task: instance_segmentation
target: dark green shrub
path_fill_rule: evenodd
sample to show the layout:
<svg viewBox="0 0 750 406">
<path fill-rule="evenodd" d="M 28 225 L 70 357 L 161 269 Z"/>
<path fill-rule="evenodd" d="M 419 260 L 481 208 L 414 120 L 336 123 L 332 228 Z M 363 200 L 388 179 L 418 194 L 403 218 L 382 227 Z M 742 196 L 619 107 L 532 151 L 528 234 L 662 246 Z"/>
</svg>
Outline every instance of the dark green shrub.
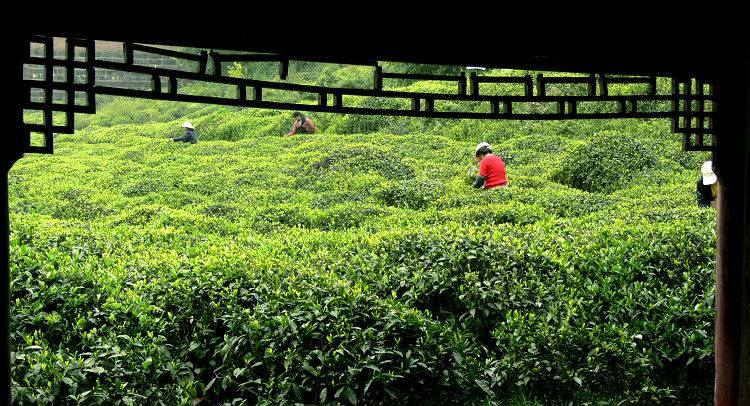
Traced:
<svg viewBox="0 0 750 406">
<path fill-rule="evenodd" d="M 96 191 L 84 186 L 83 188 L 68 188 L 55 191 L 50 205 L 39 207 L 43 211 L 48 211 L 50 216 L 60 219 L 75 219 L 85 221 L 92 221 L 113 214 L 114 210 L 102 195 Z"/>
<path fill-rule="evenodd" d="M 160 178 L 144 177 L 146 178 L 137 178 L 131 181 L 122 188 L 122 194 L 127 197 L 134 197 L 145 196 L 149 194 L 170 191 L 174 188 L 174 180 L 169 180 L 165 182 L 165 180 Z"/>
<path fill-rule="evenodd" d="M 293 204 L 278 204 L 270 206 L 264 207 L 248 213 L 250 226 L 259 232 L 269 232 L 283 228 L 306 227 L 310 226 L 310 220 L 304 207 Z"/>
<path fill-rule="evenodd" d="M 420 209 L 429 205 L 439 197 L 443 192 L 445 187 L 440 181 L 415 179 L 406 180 L 387 183 L 378 189 L 374 191 L 374 195 L 379 201 L 388 206 L 413 209 Z"/>
<path fill-rule="evenodd" d="M 491 227 L 506 223 L 522 225 L 525 224 L 531 224 L 548 218 L 550 213 L 540 206 L 526 204 L 519 202 L 515 202 L 499 206 L 480 203 L 478 205 L 452 210 L 446 214 L 447 217 L 461 219 L 461 223 L 466 224 L 483 225 Z M 491 193 L 501 193 L 506 191 L 496 190 Z"/>
<path fill-rule="evenodd" d="M 324 280 L 312 284 L 296 282 L 295 286 L 284 287 L 265 300 L 255 311 L 240 318 L 227 314 L 226 322 L 230 332 L 225 335 L 223 345 L 217 348 L 214 358 L 221 361 L 211 389 L 217 399 L 241 398 L 250 405 L 259 402 L 281 403 L 292 401 L 304 404 L 375 404 L 395 402 L 402 404 L 431 404 L 438 401 L 444 404 L 470 404 L 486 395 L 474 381 L 483 378 L 480 369 L 483 352 L 455 331 L 446 330 L 439 324 L 419 312 L 361 291 L 361 287 L 343 284 L 325 285 Z"/>
<path fill-rule="evenodd" d="M 569 153 L 561 163 L 561 167 L 552 176 L 552 180 L 584 191 L 609 193 L 622 187 L 650 170 L 656 162 L 656 158 L 652 150 L 630 135 L 617 133 L 601 132 L 593 135 L 589 141 L 577 147 Z"/>
<path fill-rule="evenodd" d="M 123 210 L 114 221 L 114 225 L 124 224 L 138 226 L 144 226 L 148 224 L 153 220 L 157 219 L 164 213 L 170 210 L 170 208 L 162 205 L 142 205 Z"/>
<path fill-rule="evenodd" d="M 398 156 L 376 146 L 361 145 L 349 145 L 337 148 L 311 164 L 312 170 L 317 174 L 329 174 L 341 173 L 354 175 L 371 173 L 379 175 L 386 179 L 405 179 L 413 175 L 413 169 Z"/>
</svg>

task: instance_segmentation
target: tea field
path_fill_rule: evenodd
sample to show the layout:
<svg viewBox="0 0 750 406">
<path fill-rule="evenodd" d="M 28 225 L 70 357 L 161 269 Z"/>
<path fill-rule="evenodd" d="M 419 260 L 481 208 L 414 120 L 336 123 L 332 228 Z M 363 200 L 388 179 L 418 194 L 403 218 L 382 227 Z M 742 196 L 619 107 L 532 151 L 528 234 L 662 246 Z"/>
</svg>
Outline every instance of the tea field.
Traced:
<svg viewBox="0 0 750 406">
<path fill-rule="evenodd" d="M 715 210 L 696 207 L 695 186 L 705 154 L 685 152 L 665 121 L 515 122 L 442 120 L 309 114 L 319 129 L 317 134 L 280 137 L 291 129 L 291 112 L 182 105 L 121 99 L 101 103 L 98 114 L 77 119 L 76 133 L 56 136 L 54 155 L 26 155 L 10 171 L 12 394 L 17 405 L 295 405 L 710 404 L 713 397 Z M 479 191 L 468 183 L 474 146 L 485 139 L 506 162 L 510 188 Z M 198 145 L 169 142 L 185 119 L 197 126 Z"/>
</svg>

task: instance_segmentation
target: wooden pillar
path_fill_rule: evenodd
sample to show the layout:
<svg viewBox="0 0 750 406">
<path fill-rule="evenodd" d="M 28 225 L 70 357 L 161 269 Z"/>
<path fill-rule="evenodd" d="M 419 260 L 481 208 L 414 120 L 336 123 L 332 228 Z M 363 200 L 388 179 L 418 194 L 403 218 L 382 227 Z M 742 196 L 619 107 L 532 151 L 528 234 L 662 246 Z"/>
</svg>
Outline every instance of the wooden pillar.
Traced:
<svg viewBox="0 0 750 406">
<path fill-rule="evenodd" d="M 0 327 L 2 331 L 0 335 L 0 372 L 3 376 L 0 392 L 0 404 L 11 404 L 10 349 L 10 332 L 12 328 L 10 321 L 10 278 L 9 237 L 8 172 L 14 163 L 22 157 L 23 145 L 29 141 L 22 128 L 23 112 L 22 100 L 29 95 L 24 94 L 22 82 L 24 55 L 28 54 L 29 41 L 24 35 L 20 35 L 8 41 L 6 52 L 6 60 L 0 71 L 3 77 L 8 79 L 7 88 L 9 102 L 2 111 L 7 125 L 7 129 L 0 150 L 0 228 L 3 234 L 0 250 Z"/>
<path fill-rule="evenodd" d="M 718 406 L 750 405 L 750 399 L 750 134 L 748 92 L 750 94 L 747 49 L 736 51 L 740 54 L 730 56 L 731 65 L 721 64 L 723 70 L 716 78 L 716 104 L 717 118 L 714 122 L 717 134 L 714 160 L 719 182 L 717 229 L 716 293 L 715 298 L 716 313 L 715 350 L 716 360 L 715 391 L 714 402 Z"/>
<path fill-rule="evenodd" d="M 0 181 L 0 211 L 2 211 L 0 223 L 3 234 L 2 242 L 3 246 L 0 250 L 0 262 L 2 262 L 2 267 L 0 273 L 0 319 L 0 325 L 2 329 L 2 335 L 0 338 L 0 347 L 3 353 L 0 359 L 0 370 L 2 370 L 4 376 L 2 384 L 3 391 L 2 398 L 7 404 L 11 404 L 10 389 L 11 385 L 10 370 L 10 274 L 9 251 L 9 230 L 8 189 L 8 172 L 15 160 L 3 156 L 2 167 L 2 178 Z"/>
</svg>

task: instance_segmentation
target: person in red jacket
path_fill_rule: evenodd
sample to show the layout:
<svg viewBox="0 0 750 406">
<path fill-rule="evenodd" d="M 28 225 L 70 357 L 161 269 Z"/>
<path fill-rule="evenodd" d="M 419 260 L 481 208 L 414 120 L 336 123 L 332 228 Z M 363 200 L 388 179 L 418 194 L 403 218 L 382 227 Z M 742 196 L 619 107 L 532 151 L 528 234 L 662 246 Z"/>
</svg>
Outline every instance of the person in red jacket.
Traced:
<svg viewBox="0 0 750 406">
<path fill-rule="evenodd" d="M 498 156 L 493 154 L 491 148 L 490 144 L 486 142 L 481 142 L 476 148 L 474 158 L 480 165 L 479 173 L 473 185 L 474 187 L 482 189 L 488 189 L 496 187 L 507 187 L 508 183 L 506 177 L 505 165 L 502 159 Z"/>
<path fill-rule="evenodd" d="M 297 134 L 314 134 L 316 130 L 314 125 L 310 118 L 297 111 L 293 112 L 293 117 L 295 120 L 292 131 L 284 136 L 286 137 L 291 136 Z"/>
</svg>

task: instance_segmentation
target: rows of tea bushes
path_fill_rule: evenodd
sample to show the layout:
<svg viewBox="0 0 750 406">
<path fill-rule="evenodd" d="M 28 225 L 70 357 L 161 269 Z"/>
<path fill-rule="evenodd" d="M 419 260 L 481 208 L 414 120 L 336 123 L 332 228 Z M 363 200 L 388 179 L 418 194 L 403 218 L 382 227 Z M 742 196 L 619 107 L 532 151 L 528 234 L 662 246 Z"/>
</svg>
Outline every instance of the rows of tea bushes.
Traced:
<svg viewBox="0 0 750 406">
<path fill-rule="evenodd" d="M 694 187 L 705 154 L 680 152 L 679 140 L 662 121 L 536 122 L 442 121 L 310 114 L 320 129 L 318 134 L 283 138 L 290 126 L 289 112 L 237 109 L 115 100 L 81 122 L 75 134 L 56 136 L 54 155 L 30 155 L 17 162 L 10 172 L 12 393 L 15 404 L 189 405 L 292 404 L 356 405 L 627 404 L 710 402 L 713 382 L 715 210 L 696 208 Z M 506 160 L 510 189 L 479 191 L 469 186 L 473 147 L 484 139 Z M 186 118 L 197 124 L 199 144 L 189 145 L 167 142 Z"/>
</svg>

